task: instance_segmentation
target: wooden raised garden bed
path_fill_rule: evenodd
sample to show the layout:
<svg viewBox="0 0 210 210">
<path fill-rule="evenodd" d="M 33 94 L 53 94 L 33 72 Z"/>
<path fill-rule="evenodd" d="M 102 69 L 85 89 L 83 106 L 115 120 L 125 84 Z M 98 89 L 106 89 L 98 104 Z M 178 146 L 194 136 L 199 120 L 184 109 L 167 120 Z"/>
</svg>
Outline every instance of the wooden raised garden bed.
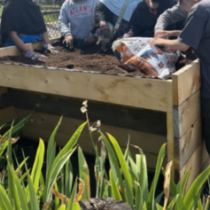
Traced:
<svg viewBox="0 0 210 210">
<path fill-rule="evenodd" d="M 63 115 L 64 119 L 56 137 L 58 145 L 64 145 L 71 135 L 80 124 L 85 121 L 85 116 L 79 111 L 83 100 L 89 100 L 89 110 L 90 120 L 94 121 L 98 119 L 102 120 L 102 131 L 110 133 L 115 136 L 122 148 L 126 147 L 129 135 L 132 143 L 141 147 L 147 156 L 148 167 L 154 171 L 158 152 L 162 144 L 167 142 L 167 161 L 174 160 L 174 167 L 179 173 L 181 178 L 189 168 L 191 171 L 189 184 L 209 162 L 209 159 L 202 140 L 201 133 L 200 102 L 200 65 L 198 59 L 187 65 L 172 75 L 172 79 L 168 80 L 163 80 L 104 74 L 74 70 L 49 68 L 25 65 L 18 65 L 6 63 L 0 63 L 0 88 L 1 99 L 0 122 L 13 118 L 21 118 L 34 111 L 31 119 L 22 131 L 25 137 L 38 140 L 39 136 L 47 141 L 60 116 Z M 89 153 L 93 153 L 93 149 L 87 132 L 84 131 L 79 142 L 83 149 Z M 11 55 L 17 55 L 20 53 L 16 47 L 0 48 L 0 57 Z M 29 44 L 30 48 L 38 47 L 39 43 L 35 44 Z"/>
</svg>

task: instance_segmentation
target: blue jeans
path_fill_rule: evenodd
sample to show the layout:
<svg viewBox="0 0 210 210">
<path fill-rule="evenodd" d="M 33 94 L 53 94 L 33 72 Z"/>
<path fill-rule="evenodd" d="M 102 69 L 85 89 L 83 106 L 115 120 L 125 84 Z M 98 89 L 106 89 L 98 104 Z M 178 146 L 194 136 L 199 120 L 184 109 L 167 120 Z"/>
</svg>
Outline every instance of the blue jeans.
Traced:
<svg viewBox="0 0 210 210">
<path fill-rule="evenodd" d="M 39 34 L 41 35 L 18 35 L 21 40 L 25 43 L 33 43 L 38 41 L 42 41 L 43 35 L 44 34 Z M 6 40 L 4 45 L 8 47 L 10 46 L 14 46 L 15 45 L 13 41 L 9 38 L 9 39 Z"/>
</svg>

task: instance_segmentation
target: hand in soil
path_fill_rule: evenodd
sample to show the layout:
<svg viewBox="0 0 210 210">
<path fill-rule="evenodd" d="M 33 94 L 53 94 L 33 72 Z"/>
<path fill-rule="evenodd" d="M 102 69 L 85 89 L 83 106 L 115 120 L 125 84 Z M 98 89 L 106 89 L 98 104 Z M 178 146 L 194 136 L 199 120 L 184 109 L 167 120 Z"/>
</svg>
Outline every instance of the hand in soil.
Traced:
<svg viewBox="0 0 210 210">
<path fill-rule="evenodd" d="M 73 43 L 73 36 L 69 35 L 68 37 L 67 35 L 63 41 L 63 44 L 66 44 L 66 47 L 70 47 L 68 48 L 73 49 L 74 48 Z"/>
<path fill-rule="evenodd" d="M 57 50 L 53 47 L 51 46 L 47 48 L 47 50 L 49 53 L 55 55 L 53 54 L 58 54 L 59 53 L 58 50 Z"/>
</svg>

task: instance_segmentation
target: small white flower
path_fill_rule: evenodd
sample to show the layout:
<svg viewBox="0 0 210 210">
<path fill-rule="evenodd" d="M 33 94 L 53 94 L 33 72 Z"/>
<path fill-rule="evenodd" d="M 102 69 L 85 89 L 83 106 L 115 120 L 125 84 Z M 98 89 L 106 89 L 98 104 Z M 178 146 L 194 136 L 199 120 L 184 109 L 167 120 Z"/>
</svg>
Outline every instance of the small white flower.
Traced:
<svg viewBox="0 0 210 210">
<path fill-rule="evenodd" d="M 86 100 L 84 101 L 83 101 L 82 105 L 87 108 L 88 106 L 88 101 Z"/>
<path fill-rule="evenodd" d="M 81 107 L 81 111 L 82 113 L 86 113 L 87 111 L 86 107 L 82 106 L 84 107 Z"/>
<path fill-rule="evenodd" d="M 99 120 L 97 120 L 95 124 L 95 127 L 98 128 L 101 126 L 101 121 Z"/>
<path fill-rule="evenodd" d="M 90 132 L 93 132 L 97 130 L 97 128 L 91 127 L 89 128 Z"/>
</svg>

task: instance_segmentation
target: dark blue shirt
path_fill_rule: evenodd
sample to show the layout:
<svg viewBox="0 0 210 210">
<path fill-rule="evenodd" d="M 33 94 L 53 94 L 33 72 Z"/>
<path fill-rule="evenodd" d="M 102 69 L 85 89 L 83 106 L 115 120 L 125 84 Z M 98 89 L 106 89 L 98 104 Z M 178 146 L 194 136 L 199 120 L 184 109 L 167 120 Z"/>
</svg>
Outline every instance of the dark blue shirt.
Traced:
<svg viewBox="0 0 210 210">
<path fill-rule="evenodd" d="M 202 83 L 201 88 L 201 96 L 206 98 L 210 98 L 210 0 L 202 0 L 202 1 L 194 5 L 191 10 L 189 14 L 187 19 L 185 28 L 183 30 L 178 39 L 183 43 L 193 48 L 201 63 L 201 79 Z"/>
</svg>

